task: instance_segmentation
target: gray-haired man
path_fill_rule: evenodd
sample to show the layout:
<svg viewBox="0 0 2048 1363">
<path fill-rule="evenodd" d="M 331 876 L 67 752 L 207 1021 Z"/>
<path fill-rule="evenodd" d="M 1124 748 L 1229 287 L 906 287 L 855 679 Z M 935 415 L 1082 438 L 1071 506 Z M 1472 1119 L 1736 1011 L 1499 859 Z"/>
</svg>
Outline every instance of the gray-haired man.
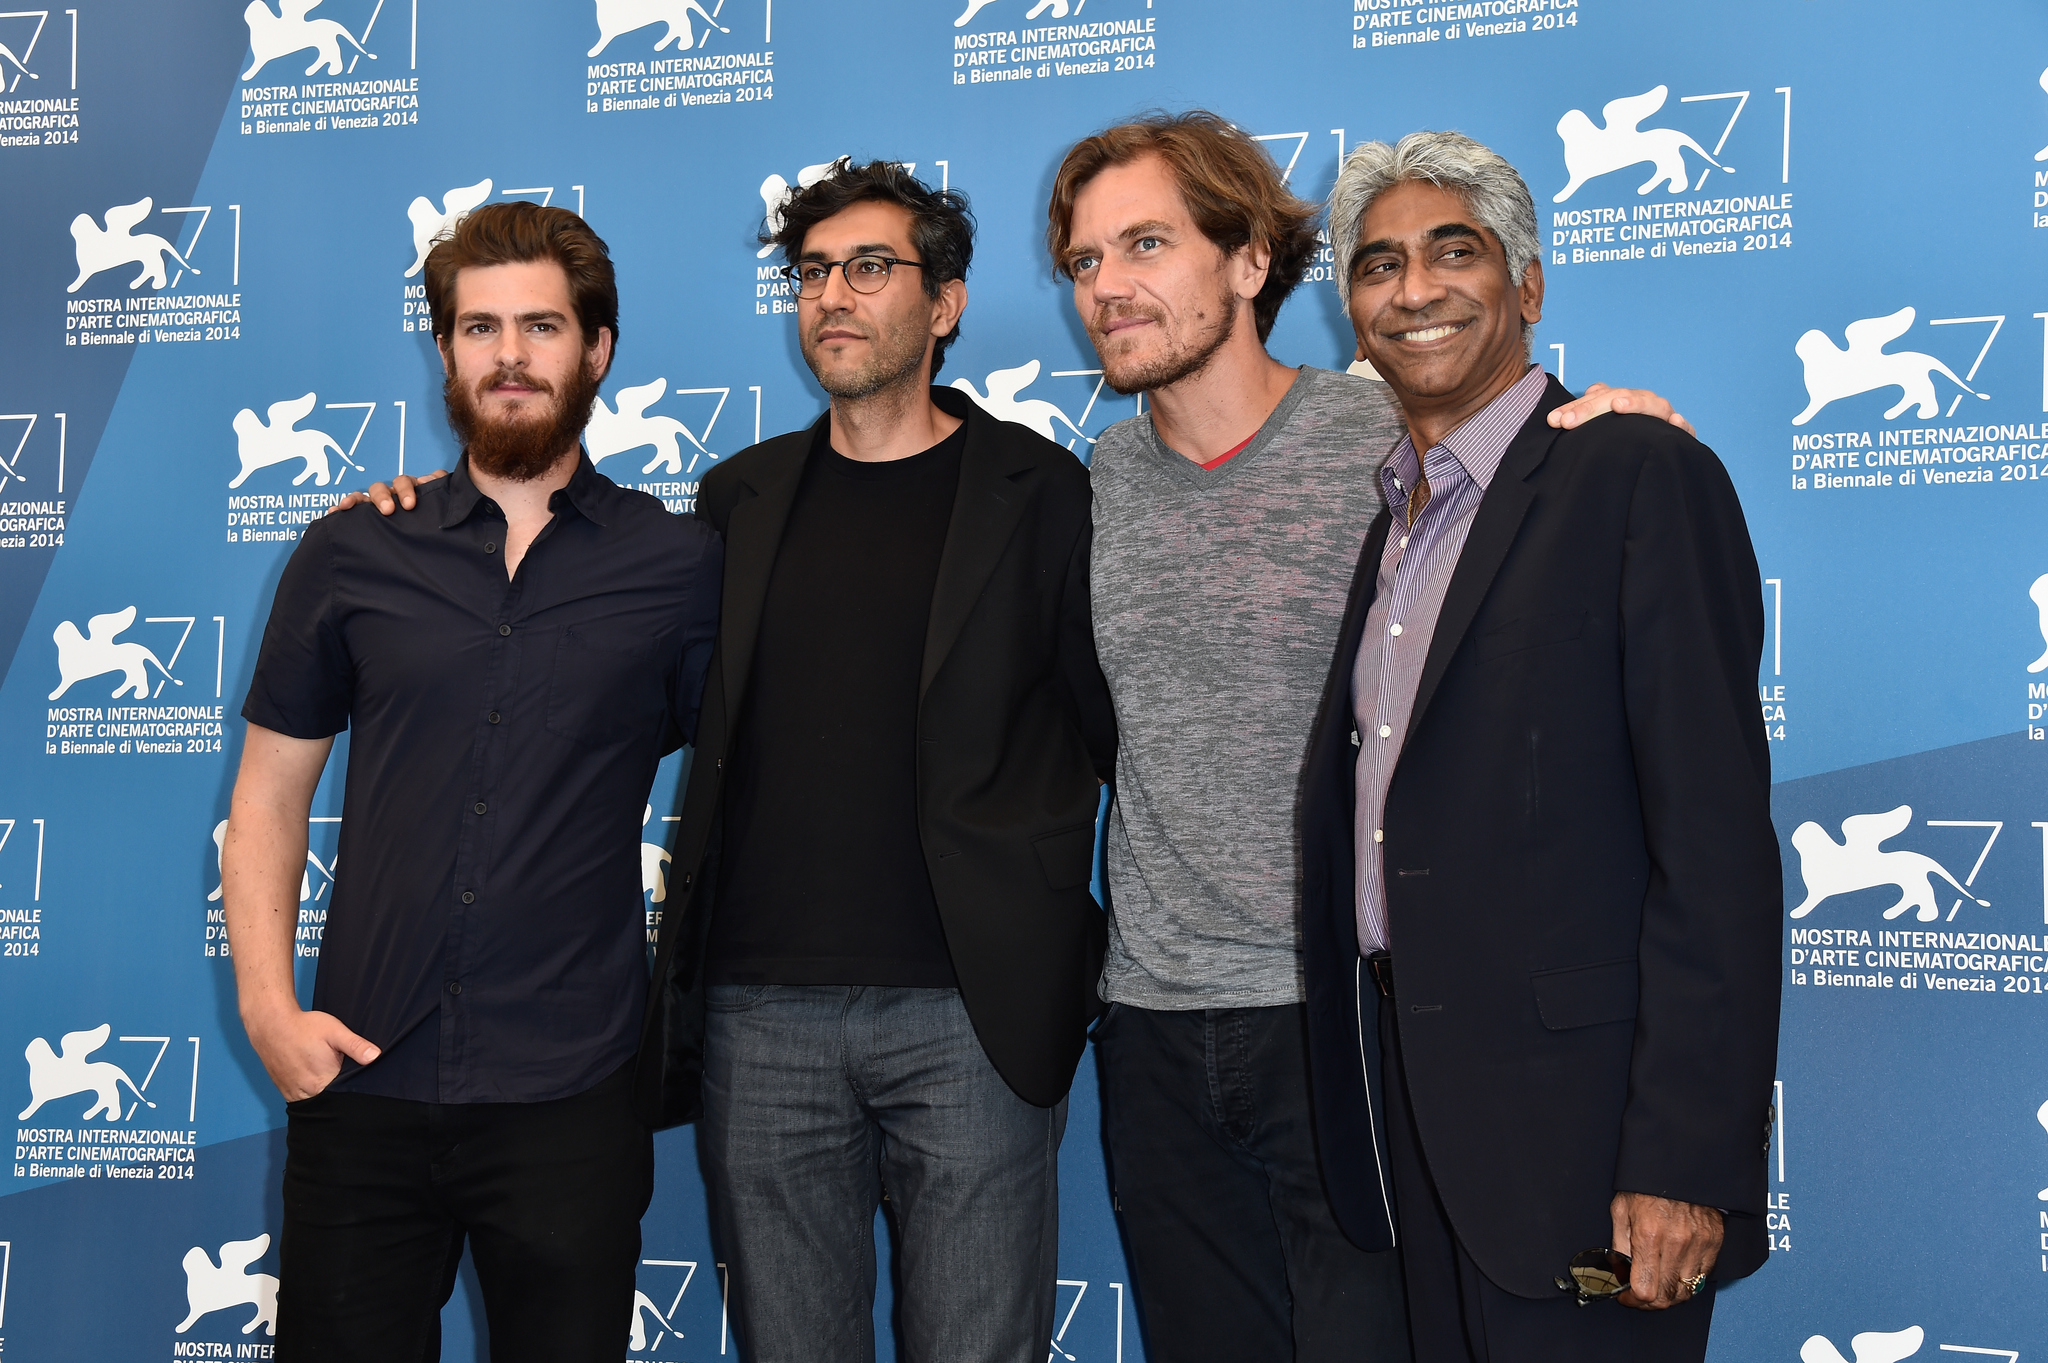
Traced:
<svg viewBox="0 0 2048 1363">
<path fill-rule="evenodd" d="M 1304 942 L 1318 1147 L 1337 1220 L 1355 1237 L 1398 1242 L 1419 1363 L 1679 1363 L 1704 1357 L 1713 1304 L 1706 1285 L 1752 1273 L 1767 1255 L 1761 1204 L 1778 1011 L 1777 925 L 1783 885 L 1769 809 L 1769 760 L 1751 694 L 1763 632 L 1758 569 L 1732 483 L 1712 452 L 1672 425 L 1625 416 L 1559 432 L 1546 419 L 1571 396 L 1528 358 L 1545 291 L 1533 202 L 1510 164 L 1460 133 L 1420 133 L 1353 152 L 1332 195 L 1331 234 L 1357 342 L 1399 401 L 1408 431 L 1377 475 L 1385 501 L 1360 557 L 1303 778 Z"/>
</svg>

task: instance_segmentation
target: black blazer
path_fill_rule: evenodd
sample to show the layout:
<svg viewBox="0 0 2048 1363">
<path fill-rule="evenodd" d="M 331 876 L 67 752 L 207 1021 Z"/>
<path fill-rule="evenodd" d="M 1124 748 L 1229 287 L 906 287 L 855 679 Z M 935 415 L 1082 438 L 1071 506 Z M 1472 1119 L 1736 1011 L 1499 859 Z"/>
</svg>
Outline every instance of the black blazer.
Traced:
<svg viewBox="0 0 2048 1363">
<path fill-rule="evenodd" d="M 1047 1107 L 1066 1095 L 1098 1004 L 1097 986 L 1106 934 L 1105 915 L 1089 893 L 1099 782 L 1112 774 L 1115 745 L 1113 710 L 1093 646 L 1088 578 L 1091 504 L 1086 470 L 1070 452 L 1019 425 L 998 421 L 954 389 L 933 388 L 933 401 L 968 424 L 958 489 L 933 598 L 923 657 L 918 725 L 918 825 L 960 992 L 985 1051 L 1006 1082 L 1027 1101 Z M 636 1075 L 636 1108 L 656 1128 L 693 1120 L 701 1111 L 705 947 L 715 900 L 725 760 L 741 723 L 760 616 L 780 541 L 818 426 L 756 444 L 710 469 L 700 487 L 696 513 L 726 539 L 722 615 L 679 824 Z"/>
<path fill-rule="evenodd" d="M 1519 1296 L 1547 1299 L 1572 1254 L 1611 1242 L 1610 1197 L 1629 1190 L 1718 1207 L 1730 1213 L 1715 1279 L 1743 1277 L 1765 1259 L 1765 1154 L 1778 1030 L 1781 866 L 1769 809 L 1769 760 L 1754 693 L 1763 626 L 1758 568 L 1732 483 L 1712 452 L 1669 425 L 1638 416 L 1608 416 L 1563 433 L 1544 418 L 1571 395 L 1553 379 L 1484 495 L 1444 599 L 1384 816 L 1386 881 L 1401 1051 L 1429 1168 L 1460 1240 L 1492 1282 Z M 1354 913 L 1354 725 L 1350 681 L 1389 523 L 1383 512 L 1366 539 L 1303 778 L 1304 932 L 1315 1110 L 1326 1184 L 1341 1226 L 1363 1248 L 1397 1241 L 1380 1121 L 1378 995 L 1360 968 Z"/>
</svg>

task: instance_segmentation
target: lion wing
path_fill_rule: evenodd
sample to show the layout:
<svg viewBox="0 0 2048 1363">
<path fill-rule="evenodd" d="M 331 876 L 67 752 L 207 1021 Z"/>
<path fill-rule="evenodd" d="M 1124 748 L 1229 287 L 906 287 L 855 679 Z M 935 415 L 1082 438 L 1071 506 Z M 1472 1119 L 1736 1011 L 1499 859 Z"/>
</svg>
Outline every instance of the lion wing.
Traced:
<svg viewBox="0 0 2048 1363">
<path fill-rule="evenodd" d="M 1882 813 L 1849 816 L 1842 822 L 1842 830 L 1847 845 L 1874 848 L 1905 830 L 1912 821 L 1912 809 L 1910 805 L 1902 805 L 1892 810 Z"/>
<path fill-rule="evenodd" d="M 1844 335 L 1852 352 L 1879 352 L 1885 344 L 1902 336 L 1911 329 L 1916 317 L 1915 309 L 1909 305 L 1892 314 L 1876 318 L 1858 320 L 1847 325 Z"/>
<path fill-rule="evenodd" d="M 1610 132 L 1621 130 L 1634 131 L 1641 120 L 1655 113 L 1664 105 L 1669 88 L 1662 84 L 1643 94 L 1618 98 L 1608 102 L 1603 108 L 1603 118 L 1606 130 Z"/>
<path fill-rule="evenodd" d="M 309 415 L 316 404 L 317 396 L 316 392 L 309 392 L 301 397 L 272 403 L 267 410 L 268 424 L 273 435 L 284 432 Z"/>
<path fill-rule="evenodd" d="M 89 640 L 102 643 L 109 642 L 133 623 L 138 609 L 132 605 L 124 610 L 90 617 L 87 622 L 87 636 Z"/>
<path fill-rule="evenodd" d="M 60 1038 L 59 1047 L 63 1058 L 68 1061 L 80 1061 L 104 1044 L 112 1031 L 109 1023 L 93 1029 L 66 1033 Z"/>
</svg>

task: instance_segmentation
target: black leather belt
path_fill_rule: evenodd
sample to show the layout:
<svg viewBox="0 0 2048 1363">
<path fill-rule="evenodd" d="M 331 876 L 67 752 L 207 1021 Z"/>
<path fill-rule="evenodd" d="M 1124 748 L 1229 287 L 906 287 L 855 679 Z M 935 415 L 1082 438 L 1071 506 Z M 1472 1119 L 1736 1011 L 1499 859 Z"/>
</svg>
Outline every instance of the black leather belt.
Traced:
<svg viewBox="0 0 2048 1363">
<path fill-rule="evenodd" d="M 1364 958 L 1365 965 L 1381 996 L 1392 999 L 1395 995 L 1393 974 L 1390 951 L 1380 950 L 1368 954 Z"/>
</svg>

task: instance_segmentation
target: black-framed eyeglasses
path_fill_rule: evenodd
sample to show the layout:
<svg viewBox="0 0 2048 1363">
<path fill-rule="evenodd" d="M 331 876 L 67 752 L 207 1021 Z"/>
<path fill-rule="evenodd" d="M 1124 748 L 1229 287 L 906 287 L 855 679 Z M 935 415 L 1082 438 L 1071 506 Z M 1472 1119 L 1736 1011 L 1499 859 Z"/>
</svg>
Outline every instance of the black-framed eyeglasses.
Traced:
<svg viewBox="0 0 2048 1363">
<path fill-rule="evenodd" d="M 1616 1297 L 1630 1286 L 1631 1256 L 1609 1248 L 1583 1250 L 1571 1260 L 1567 1270 L 1568 1277 L 1561 1276 L 1554 1279 L 1559 1291 L 1574 1292 L 1579 1307 Z"/>
<path fill-rule="evenodd" d="M 810 298 L 822 295 L 833 269 L 841 269 L 848 286 L 858 294 L 879 293 L 888 283 L 894 266 L 922 267 L 922 262 L 901 259 L 882 255 L 864 254 L 842 261 L 803 261 L 783 268 L 782 273 L 794 282 L 799 297 Z"/>
</svg>

